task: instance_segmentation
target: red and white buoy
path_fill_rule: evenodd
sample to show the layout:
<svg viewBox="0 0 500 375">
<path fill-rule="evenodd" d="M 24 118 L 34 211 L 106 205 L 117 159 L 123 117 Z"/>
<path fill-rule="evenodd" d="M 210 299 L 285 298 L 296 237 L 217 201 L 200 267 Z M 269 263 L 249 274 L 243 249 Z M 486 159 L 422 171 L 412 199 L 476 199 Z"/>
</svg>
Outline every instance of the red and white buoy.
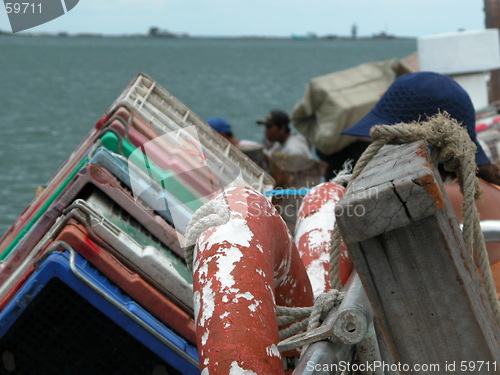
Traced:
<svg viewBox="0 0 500 375">
<path fill-rule="evenodd" d="M 341 185 L 331 182 L 325 182 L 311 189 L 303 199 L 298 215 L 295 231 L 295 241 L 311 282 L 315 297 L 327 291 L 331 290 L 329 271 L 330 267 L 329 263 L 330 251 L 332 240 L 332 235 L 335 223 L 335 206 L 345 192 L 345 188 Z M 352 263 L 348 254 L 346 245 L 342 242 L 340 254 L 340 279 L 343 286 L 346 283 L 352 270 Z"/>
<path fill-rule="evenodd" d="M 193 281 L 197 342 L 201 370 L 203 375 L 229 374 L 238 375 L 269 374 L 284 374 L 282 359 L 277 347 L 279 337 L 275 305 L 294 306 L 311 306 L 314 302 L 311 286 L 305 269 L 288 228 L 272 204 L 260 193 L 245 187 L 234 187 L 227 189 L 215 199 L 229 208 L 229 220 L 224 224 L 207 229 L 198 238 L 195 248 L 193 270 Z"/>
</svg>

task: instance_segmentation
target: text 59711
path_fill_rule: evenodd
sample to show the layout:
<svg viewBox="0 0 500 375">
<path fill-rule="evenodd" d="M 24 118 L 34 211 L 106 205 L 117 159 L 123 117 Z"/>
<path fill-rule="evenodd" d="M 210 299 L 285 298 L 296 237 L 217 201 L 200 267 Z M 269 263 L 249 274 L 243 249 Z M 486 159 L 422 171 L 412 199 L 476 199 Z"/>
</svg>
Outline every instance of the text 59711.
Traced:
<svg viewBox="0 0 500 375">
<path fill-rule="evenodd" d="M 7 14 L 12 14 L 10 13 L 19 14 L 41 14 L 42 12 L 42 3 L 29 2 L 17 3 L 11 3 L 7 2 L 9 3 L 5 3 L 5 6 Z"/>
</svg>

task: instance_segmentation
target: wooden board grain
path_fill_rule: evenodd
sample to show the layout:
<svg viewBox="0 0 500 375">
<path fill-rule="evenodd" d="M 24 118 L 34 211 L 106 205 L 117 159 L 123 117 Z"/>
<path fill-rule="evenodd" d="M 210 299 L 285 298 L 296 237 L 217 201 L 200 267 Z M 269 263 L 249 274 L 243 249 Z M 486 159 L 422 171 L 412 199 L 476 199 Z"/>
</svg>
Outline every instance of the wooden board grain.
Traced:
<svg viewBox="0 0 500 375">
<path fill-rule="evenodd" d="M 340 201 L 336 210 L 339 229 L 348 246 L 355 268 L 363 284 L 388 348 L 396 363 L 407 364 L 411 370 L 414 365 L 437 364 L 440 368 L 439 373 L 454 374 L 499 374 L 500 359 L 499 332 L 480 277 L 465 248 L 458 225 L 442 187 L 441 181 L 429 163 L 427 148 L 423 142 L 400 146 L 385 146 L 366 168 Z M 480 371 L 463 371 L 462 361 L 489 362 L 488 368 L 483 365 Z M 364 215 L 353 215 L 352 207 L 364 207 Z M 402 374 L 425 374 L 429 371 L 401 371 Z M 449 365 L 453 363 L 458 364 L 453 372 Z M 351 215 L 347 214 L 350 205 Z"/>
</svg>

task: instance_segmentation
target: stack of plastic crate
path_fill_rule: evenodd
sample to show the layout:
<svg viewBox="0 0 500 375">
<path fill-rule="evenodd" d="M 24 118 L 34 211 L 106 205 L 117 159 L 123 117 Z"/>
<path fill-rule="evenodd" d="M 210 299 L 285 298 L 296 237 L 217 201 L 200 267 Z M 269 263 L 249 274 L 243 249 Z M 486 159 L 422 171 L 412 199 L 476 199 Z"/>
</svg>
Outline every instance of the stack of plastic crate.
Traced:
<svg viewBox="0 0 500 375">
<path fill-rule="evenodd" d="M 184 259 L 184 233 L 193 212 L 223 188 L 232 184 L 251 186 L 262 193 L 273 187 L 273 180 L 255 164 L 220 136 L 163 88 L 145 74 L 138 74 L 48 183 L 45 189 L 25 210 L 0 241 L 0 373 L 35 374 L 199 374 L 193 316 L 192 279 Z"/>
</svg>

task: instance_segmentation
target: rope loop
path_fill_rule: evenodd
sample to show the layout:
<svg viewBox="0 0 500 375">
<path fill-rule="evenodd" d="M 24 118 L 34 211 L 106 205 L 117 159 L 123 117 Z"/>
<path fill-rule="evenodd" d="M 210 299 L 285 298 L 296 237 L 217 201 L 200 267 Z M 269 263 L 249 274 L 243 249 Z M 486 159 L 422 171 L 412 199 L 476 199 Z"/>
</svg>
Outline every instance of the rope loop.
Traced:
<svg viewBox="0 0 500 375">
<path fill-rule="evenodd" d="M 185 254 L 186 263 L 190 271 L 193 271 L 194 249 L 196 241 L 200 234 L 212 227 L 222 225 L 228 222 L 230 217 L 230 211 L 226 202 L 221 200 L 210 200 L 197 210 L 193 214 L 187 226 L 185 239 L 187 246 L 184 250 Z"/>
<path fill-rule="evenodd" d="M 332 310 L 336 306 L 340 305 L 346 293 L 333 289 L 318 296 L 315 301 L 314 306 L 306 307 L 293 307 L 277 306 L 276 309 L 278 317 L 278 324 L 281 326 L 288 324 L 295 323 L 284 329 L 280 330 L 280 340 L 282 340 L 292 336 L 304 330 L 304 329 L 311 330 L 319 326 L 322 319 L 324 319 L 328 312 Z"/>
<path fill-rule="evenodd" d="M 475 162 L 476 146 L 472 141 L 465 128 L 461 125 L 446 112 L 439 113 L 423 122 L 401 123 L 390 125 L 379 125 L 372 127 L 370 134 L 373 140 L 355 165 L 352 177 L 346 189 L 348 189 L 366 166 L 385 144 L 404 144 L 419 141 L 423 141 L 432 147 L 432 161 L 442 160 L 445 170 L 456 173 L 464 198 L 463 205 L 463 228 L 462 235 L 471 259 L 474 259 L 474 249 L 485 284 L 489 299 L 497 322 L 500 327 L 500 303 L 497 296 L 495 284 L 492 275 L 485 243 L 480 227 L 479 217 L 475 201 L 482 195 L 479 182 L 476 176 L 477 166 Z M 341 238 L 337 225 L 335 224 L 330 255 L 330 278 L 333 287 L 337 287 L 340 283 L 338 274 Z"/>
</svg>

